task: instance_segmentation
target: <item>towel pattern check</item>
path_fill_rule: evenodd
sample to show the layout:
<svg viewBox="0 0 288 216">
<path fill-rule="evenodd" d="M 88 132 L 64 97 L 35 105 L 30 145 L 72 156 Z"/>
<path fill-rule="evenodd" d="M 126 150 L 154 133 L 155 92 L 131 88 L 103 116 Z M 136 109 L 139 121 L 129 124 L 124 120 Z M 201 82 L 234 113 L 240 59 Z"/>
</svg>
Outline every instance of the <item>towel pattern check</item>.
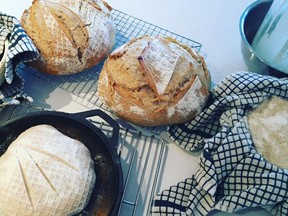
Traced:
<svg viewBox="0 0 288 216">
<path fill-rule="evenodd" d="M 255 108 L 263 101 L 272 96 L 276 96 L 288 100 L 288 78 L 281 79 L 248 72 L 237 72 L 228 76 L 211 90 L 211 96 L 207 108 L 200 113 L 196 118 L 186 124 L 176 125 L 171 125 L 168 130 L 168 133 L 173 140 L 183 148 L 189 151 L 197 151 L 202 150 L 202 154 L 200 158 L 199 168 L 195 174 L 189 178 L 156 195 L 152 209 L 153 215 L 206 215 L 213 210 L 219 210 L 227 212 L 233 212 L 250 207 L 256 207 L 260 206 L 268 210 L 274 215 L 280 216 L 288 215 L 288 169 L 281 169 L 265 160 L 254 148 L 246 117 L 248 112 Z"/>
<path fill-rule="evenodd" d="M 6 105 L 19 103 L 23 100 L 33 100 L 28 95 L 23 92 L 24 80 L 20 75 L 16 73 L 16 69 L 19 64 L 32 61 L 39 58 L 39 53 L 37 49 L 20 24 L 16 18 L 12 16 L 0 13 L 0 53 L 2 53 L 4 49 L 4 45 L 6 40 L 10 41 L 9 42 L 8 50 L 6 58 L 5 69 L 5 81 L 0 87 L 0 109 Z"/>
</svg>

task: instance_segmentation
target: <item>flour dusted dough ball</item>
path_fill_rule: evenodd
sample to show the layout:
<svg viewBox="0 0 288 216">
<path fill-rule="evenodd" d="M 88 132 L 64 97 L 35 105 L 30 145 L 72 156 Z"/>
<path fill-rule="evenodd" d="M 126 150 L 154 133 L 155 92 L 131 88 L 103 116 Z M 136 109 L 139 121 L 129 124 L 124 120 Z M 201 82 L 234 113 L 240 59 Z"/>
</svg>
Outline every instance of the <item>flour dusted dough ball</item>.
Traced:
<svg viewBox="0 0 288 216">
<path fill-rule="evenodd" d="M 282 168 L 288 169 L 288 161 L 287 157 L 288 153 L 288 100 L 273 96 L 273 97 L 268 99 L 261 104 L 254 110 L 248 115 L 248 121 L 253 142 L 257 151 L 269 162 Z"/>
<path fill-rule="evenodd" d="M 206 103 L 209 94 L 210 82 L 210 76 L 203 58 L 198 53 L 194 52 L 186 46 L 170 38 L 148 36 L 144 36 L 130 41 L 117 49 L 111 53 L 105 63 L 100 75 L 98 85 L 98 94 L 100 99 L 121 118 L 138 125 L 153 126 L 182 123 L 190 120 L 202 110 Z"/>
<path fill-rule="evenodd" d="M 70 215 L 80 212 L 87 204 L 95 184 L 96 176 L 94 169 L 94 164 L 91 158 L 89 150 L 80 142 L 69 137 L 61 133 L 53 127 L 48 125 L 38 125 L 28 129 L 18 136 L 10 145 L 8 149 L 0 158 L 0 189 L 1 193 L 0 200 L 0 215 L 3 216 L 29 216 L 33 215 L 42 216 Z"/>
<path fill-rule="evenodd" d="M 38 49 L 41 55 L 41 59 L 33 62 L 31 66 L 39 70 L 47 73 L 60 75 L 76 73 L 90 68 L 98 63 L 105 58 L 113 48 L 115 37 L 115 29 L 111 13 L 112 8 L 105 2 L 101 0 L 34 0 L 32 5 L 29 9 L 24 11 L 21 20 L 21 24 Z"/>
</svg>

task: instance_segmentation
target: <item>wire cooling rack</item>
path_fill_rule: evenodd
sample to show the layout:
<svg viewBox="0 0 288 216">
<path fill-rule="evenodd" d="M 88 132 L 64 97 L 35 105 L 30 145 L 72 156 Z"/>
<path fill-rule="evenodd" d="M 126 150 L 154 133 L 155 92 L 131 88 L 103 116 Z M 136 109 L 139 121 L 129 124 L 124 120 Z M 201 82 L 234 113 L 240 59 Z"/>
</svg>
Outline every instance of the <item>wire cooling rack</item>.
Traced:
<svg viewBox="0 0 288 216">
<path fill-rule="evenodd" d="M 97 90 L 97 83 L 104 61 L 102 61 L 97 65 L 90 69 L 77 74 L 62 76 L 56 76 L 44 74 L 32 69 L 33 68 L 28 67 L 23 64 L 18 67 L 19 73 L 27 72 L 33 74 L 33 75 L 42 79 L 53 85 L 61 88 L 73 94 L 73 100 L 89 108 L 95 107 L 95 105 L 104 109 L 107 110 L 107 107 L 104 106 L 99 99 L 96 94 Z M 146 35 L 152 35 L 154 36 L 159 35 L 164 36 L 168 36 L 175 39 L 180 42 L 190 47 L 195 51 L 199 52 L 202 46 L 200 43 L 182 36 L 137 18 L 129 15 L 118 10 L 114 9 L 112 12 L 116 29 L 115 48 L 119 47 L 129 41 L 133 38 L 135 38 Z"/>
</svg>

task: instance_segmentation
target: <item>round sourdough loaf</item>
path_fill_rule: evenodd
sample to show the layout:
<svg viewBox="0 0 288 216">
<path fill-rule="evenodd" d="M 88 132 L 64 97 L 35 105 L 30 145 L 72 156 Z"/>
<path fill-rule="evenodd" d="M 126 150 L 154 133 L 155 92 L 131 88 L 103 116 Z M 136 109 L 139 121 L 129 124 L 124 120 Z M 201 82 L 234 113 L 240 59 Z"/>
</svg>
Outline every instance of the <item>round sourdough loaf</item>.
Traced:
<svg viewBox="0 0 288 216">
<path fill-rule="evenodd" d="M 10 145 L 7 150 L 0 158 L 0 188 L 1 192 L 0 201 L 0 216 L 26 216 L 30 215 L 37 216 L 51 216 L 74 215 L 80 212 L 85 208 L 89 201 L 96 181 L 96 174 L 94 168 L 94 164 L 89 151 L 85 145 L 81 142 L 65 135 L 52 126 L 43 124 L 34 126 L 29 128 L 20 134 Z"/>
<path fill-rule="evenodd" d="M 288 159 L 287 161 L 288 148 L 288 100 L 287 100 L 274 96 L 264 101 L 255 109 L 248 115 L 248 122 L 254 146 L 258 153 L 262 155 L 267 161 L 281 168 L 288 169 Z"/>
<path fill-rule="evenodd" d="M 180 123 L 190 120 L 203 109 L 208 98 L 210 85 L 210 74 L 206 67 L 203 57 L 196 53 L 186 46 L 173 39 L 161 37 L 144 36 L 133 40 L 117 49 L 110 54 L 105 62 L 98 81 L 98 95 L 101 100 L 122 119 L 135 124 L 145 126 L 155 126 Z"/>
<path fill-rule="evenodd" d="M 77 73 L 90 68 L 98 63 L 105 58 L 109 54 L 113 47 L 115 38 L 115 29 L 111 13 L 111 7 L 105 2 L 101 0 L 34 0 L 32 6 L 22 14 L 21 23 L 23 27 L 38 49 L 41 55 L 41 59 L 33 62 L 30 65 L 40 71 L 51 74 L 60 75 Z"/>
</svg>

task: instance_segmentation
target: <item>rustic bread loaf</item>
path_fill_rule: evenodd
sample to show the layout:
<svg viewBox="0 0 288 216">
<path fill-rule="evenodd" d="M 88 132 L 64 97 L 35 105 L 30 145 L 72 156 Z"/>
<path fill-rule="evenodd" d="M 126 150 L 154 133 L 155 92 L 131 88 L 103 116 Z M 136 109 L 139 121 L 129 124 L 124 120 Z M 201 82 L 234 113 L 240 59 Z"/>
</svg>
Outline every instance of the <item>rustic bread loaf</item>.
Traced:
<svg viewBox="0 0 288 216">
<path fill-rule="evenodd" d="M 145 126 L 155 126 L 180 123 L 190 120 L 203 109 L 208 98 L 210 85 L 210 74 L 202 56 L 194 52 L 189 48 L 170 38 L 148 36 L 144 36 L 139 38 L 134 39 L 120 47 L 111 53 L 105 63 L 99 77 L 97 93 L 100 99 L 121 118 L 135 124 Z"/>
<path fill-rule="evenodd" d="M 94 164 L 89 151 L 84 144 L 61 133 L 53 127 L 48 125 L 38 125 L 28 129 L 18 136 L 10 145 L 8 149 L 0 158 L 0 188 L 1 192 L 0 201 L 0 216 L 6 216 L 17 215 L 21 216 L 36 215 L 43 216 L 54 215 L 72 215 L 80 212 L 87 204 L 95 184 L 96 176 L 94 169 Z"/>
<path fill-rule="evenodd" d="M 254 110 L 248 115 L 248 122 L 253 142 L 256 150 L 269 162 L 281 168 L 288 169 L 288 162 L 287 158 L 288 152 L 288 101 L 278 97 L 274 96 L 268 99 L 261 104 Z"/>
<path fill-rule="evenodd" d="M 23 27 L 38 49 L 42 58 L 29 64 L 38 70 L 52 74 L 60 75 L 76 73 L 90 68 L 98 63 L 105 58 L 113 48 L 115 37 L 115 29 L 111 13 L 111 7 L 105 2 L 101 0 L 34 0 L 32 6 L 22 14 L 21 23 Z"/>
</svg>

